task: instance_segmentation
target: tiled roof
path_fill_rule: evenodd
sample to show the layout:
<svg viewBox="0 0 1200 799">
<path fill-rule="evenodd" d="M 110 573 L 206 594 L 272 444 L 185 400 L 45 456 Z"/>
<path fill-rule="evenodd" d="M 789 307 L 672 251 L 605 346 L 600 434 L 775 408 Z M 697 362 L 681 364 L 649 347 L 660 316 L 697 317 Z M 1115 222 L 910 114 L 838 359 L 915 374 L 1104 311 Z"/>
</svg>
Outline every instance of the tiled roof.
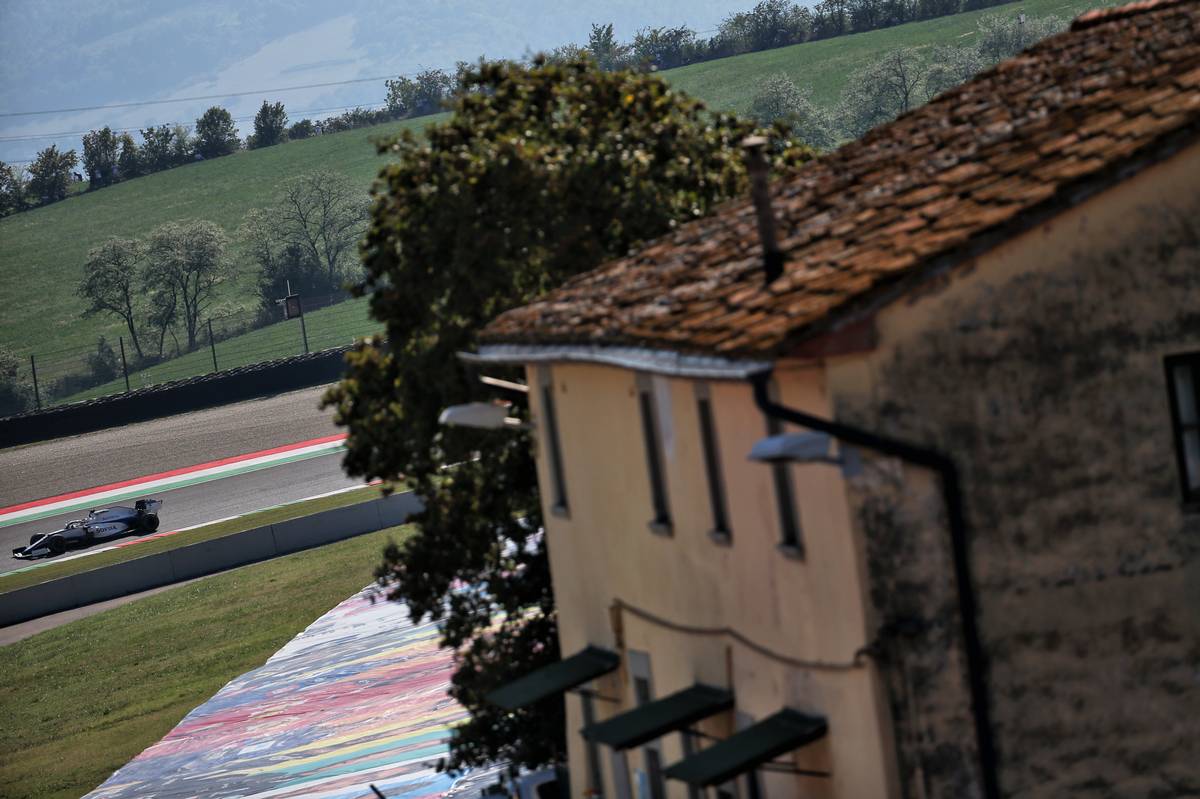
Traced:
<svg viewBox="0 0 1200 799">
<path fill-rule="evenodd" d="M 1128 173 L 1131 163 L 1152 159 L 1195 139 L 1200 128 L 1200 1 L 1155 0 L 1083 15 L 1065 32 L 1050 38 L 925 105 L 806 165 L 798 175 L 771 186 L 780 242 L 787 259 L 783 276 L 765 288 L 754 210 L 749 201 L 736 201 L 629 256 L 577 277 L 537 301 L 501 315 L 482 332 L 483 343 L 638 346 L 736 357 L 780 354 L 838 314 L 891 295 L 932 266 L 977 251 L 1048 212 L 1081 199 L 1088 187 L 1104 186 Z"/>
</svg>

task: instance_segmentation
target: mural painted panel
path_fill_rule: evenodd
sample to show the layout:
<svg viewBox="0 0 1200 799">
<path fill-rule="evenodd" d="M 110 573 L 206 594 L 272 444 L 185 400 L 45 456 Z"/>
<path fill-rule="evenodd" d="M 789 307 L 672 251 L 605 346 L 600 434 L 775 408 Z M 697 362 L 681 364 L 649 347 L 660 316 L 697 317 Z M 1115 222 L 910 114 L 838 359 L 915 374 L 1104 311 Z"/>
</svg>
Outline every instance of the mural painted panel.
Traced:
<svg viewBox="0 0 1200 799">
<path fill-rule="evenodd" d="M 406 607 L 386 601 L 370 602 L 368 588 L 327 613 L 258 668 L 234 680 L 183 719 L 167 736 L 131 761 L 85 799 L 131 799 L 135 797 L 243 797 L 247 799 L 344 799 L 375 798 L 368 785 L 373 784 L 390 799 L 411 799 L 440 796 L 454 788 L 454 780 L 432 767 L 445 753 L 450 727 L 466 714 L 446 693 L 453 666 L 448 651 L 438 649 L 434 624 L 411 625 Z"/>
</svg>

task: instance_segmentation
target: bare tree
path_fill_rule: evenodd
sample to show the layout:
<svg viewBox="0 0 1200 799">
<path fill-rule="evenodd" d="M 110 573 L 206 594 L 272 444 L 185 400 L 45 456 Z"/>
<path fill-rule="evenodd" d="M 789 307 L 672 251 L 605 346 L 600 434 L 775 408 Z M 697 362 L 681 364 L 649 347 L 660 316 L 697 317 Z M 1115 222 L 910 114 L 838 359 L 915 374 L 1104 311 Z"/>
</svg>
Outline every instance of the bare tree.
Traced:
<svg viewBox="0 0 1200 799">
<path fill-rule="evenodd" d="M 137 240 L 112 238 L 89 251 L 84 277 L 78 287 L 78 294 L 91 302 L 84 315 L 107 312 L 115 315 L 125 322 L 136 353 L 139 358 L 144 357 L 137 329 L 137 321 L 140 311 L 140 301 L 139 272 L 146 255 L 146 246 Z"/>
<path fill-rule="evenodd" d="M 945 91 L 969 80 L 984 68 L 985 62 L 975 47 L 956 47 L 950 46 L 936 48 L 926 74 L 925 87 L 926 99 L 931 99 Z"/>
<path fill-rule="evenodd" d="M 178 301 L 175 291 L 170 286 L 158 286 L 149 288 L 150 311 L 147 316 L 147 320 L 157 337 L 157 357 L 162 358 L 164 354 L 166 336 L 170 335 L 174 341 L 176 354 L 181 350 L 175 331 L 175 327 L 178 320 Z"/>
<path fill-rule="evenodd" d="M 916 50 L 908 47 L 886 53 L 880 60 L 851 76 L 843 93 L 839 112 L 844 130 L 851 138 L 857 138 L 875 126 L 889 121 L 919 104 L 924 98 L 920 89 L 924 82 L 925 68 Z"/>
<path fill-rule="evenodd" d="M 755 94 L 751 103 L 750 116 L 766 127 L 779 120 L 787 122 L 796 138 L 817 149 L 824 150 L 831 148 L 836 142 L 837 137 L 831 115 L 812 101 L 810 88 L 797 86 L 786 74 L 780 73 L 766 79 Z"/>
<path fill-rule="evenodd" d="M 1063 19 L 1053 15 L 1037 18 L 1027 18 L 1024 13 L 1017 15 L 994 13 L 983 15 L 977 22 L 976 48 L 980 58 L 985 64 L 991 64 L 1014 55 L 1031 46 L 1042 39 L 1065 29 L 1067 23 Z"/>
<path fill-rule="evenodd" d="M 213 222 L 201 220 L 178 223 L 166 223 L 151 232 L 149 248 L 149 263 L 145 272 L 146 285 L 157 295 L 156 301 L 166 306 L 173 304 L 181 311 L 189 350 L 196 347 L 201 315 L 213 300 L 217 286 L 226 279 L 227 269 L 225 255 L 228 239 L 222 229 Z"/>
<path fill-rule="evenodd" d="M 365 231 L 368 212 L 368 200 L 362 188 L 343 176 L 332 172 L 318 171 L 301 175 L 286 182 L 271 213 L 275 219 L 274 234 L 278 241 L 298 243 L 323 270 L 330 288 L 339 287 L 347 276 L 349 264 L 356 263 L 356 243 Z"/>
</svg>

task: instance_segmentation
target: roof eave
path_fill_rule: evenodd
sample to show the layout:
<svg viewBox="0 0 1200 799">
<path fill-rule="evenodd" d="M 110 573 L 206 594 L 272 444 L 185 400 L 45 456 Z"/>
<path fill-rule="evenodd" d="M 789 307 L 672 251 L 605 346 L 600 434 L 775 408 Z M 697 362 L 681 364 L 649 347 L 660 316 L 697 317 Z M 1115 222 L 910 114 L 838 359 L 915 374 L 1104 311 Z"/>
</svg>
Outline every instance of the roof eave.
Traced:
<svg viewBox="0 0 1200 799">
<path fill-rule="evenodd" d="M 771 359 L 742 359 L 680 352 L 649 347 L 551 344 L 484 343 L 477 352 L 459 352 L 458 357 L 465 362 L 476 364 L 532 364 L 555 363 L 587 363 L 612 366 L 674 377 L 720 380 L 745 380 L 756 374 L 772 370 L 774 363 Z"/>
</svg>

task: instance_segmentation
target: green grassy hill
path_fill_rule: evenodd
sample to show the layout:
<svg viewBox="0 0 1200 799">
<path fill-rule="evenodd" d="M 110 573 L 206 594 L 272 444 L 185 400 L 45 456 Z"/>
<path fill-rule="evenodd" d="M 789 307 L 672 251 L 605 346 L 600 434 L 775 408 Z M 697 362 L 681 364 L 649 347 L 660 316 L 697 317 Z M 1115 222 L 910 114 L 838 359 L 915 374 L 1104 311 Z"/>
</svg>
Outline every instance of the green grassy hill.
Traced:
<svg viewBox="0 0 1200 799">
<path fill-rule="evenodd" d="M 687 66 L 662 73 L 677 87 L 704 100 L 714 109 L 746 114 L 751 104 L 756 80 L 780 73 L 787 74 L 797 85 L 810 87 L 815 103 L 829 108 L 834 108 L 849 76 L 889 50 L 908 47 L 931 51 L 938 45 L 970 45 L 979 19 L 984 14 L 1016 14 L 1021 10 L 1033 19 L 1053 15 L 1068 21 L 1087 10 L 1119 4 L 1111 0 L 1030 0 L 853 35 L 840 37 Z"/>
<path fill-rule="evenodd" d="M 299 355 L 305 351 L 299 319 L 293 319 L 266 326 L 222 341 L 218 330 L 214 349 L 218 368 L 224 370 L 250 365 L 277 358 Z M 382 326 L 369 317 L 366 297 L 347 301 L 304 314 L 309 352 L 352 344 L 356 338 L 381 331 Z M 206 340 L 198 350 L 130 374 L 130 387 L 134 389 L 213 372 L 213 353 Z M 124 379 L 120 378 L 65 397 L 53 392 L 51 381 L 43 381 L 43 392 L 54 404 L 90 399 L 124 391 Z"/>
<path fill-rule="evenodd" d="M 211 219 L 232 234 L 248 211 L 268 204 L 280 183 L 293 174 L 321 168 L 341 172 L 362 184 L 365 193 L 382 162 L 370 141 L 405 127 L 422 128 L 435 116 L 309 139 L 193 164 L 143 177 L 0 220 L 0 341 L 0 345 L 24 354 L 41 350 L 92 347 L 101 333 L 113 340 L 124 332 L 121 325 L 106 317 L 80 318 L 86 304 L 75 292 L 89 249 L 109 236 L 139 237 L 166 221 L 196 218 Z M 230 308 L 255 306 L 253 266 L 235 252 L 243 276 L 224 287 L 220 305 Z"/>
<path fill-rule="evenodd" d="M 80 318 L 85 303 L 74 293 L 88 249 L 109 236 L 142 236 L 164 221 L 192 218 L 211 219 L 232 232 L 249 209 L 266 205 L 280 182 L 294 174 L 319 168 L 341 171 L 367 188 L 382 162 L 370 141 L 405 127 L 420 129 L 436 116 L 295 142 L 174 169 L 0 220 L 0 345 L 23 355 L 39 351 L 92 348 L 101 333 L 114 341 L 124 331 L 119 323 L 104 317 Z M 715 109 L 745 112 L 760 80 L 782 71 L 812 89 L 815 101 L 832 108 L 849 74 L 891 49 L 904 46 L 928 48 L 943 44 L 968 44 L 981 13 L 1016 14 L 1020 9 L 1033 18 L 1054 14 L 1067 20 L 1087 9 L 1111 4 L 1102 0 L 1030 0 L 991 9 L 693 65 L 662 73 L 664 77 L 683 90 L 708 102 Z M 253 267 L 243 258 L 241 277 L 225 285 L 220 301 L 226 309 L 255 306 Z"/>
</svg>

